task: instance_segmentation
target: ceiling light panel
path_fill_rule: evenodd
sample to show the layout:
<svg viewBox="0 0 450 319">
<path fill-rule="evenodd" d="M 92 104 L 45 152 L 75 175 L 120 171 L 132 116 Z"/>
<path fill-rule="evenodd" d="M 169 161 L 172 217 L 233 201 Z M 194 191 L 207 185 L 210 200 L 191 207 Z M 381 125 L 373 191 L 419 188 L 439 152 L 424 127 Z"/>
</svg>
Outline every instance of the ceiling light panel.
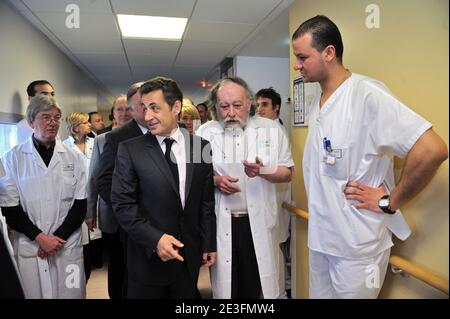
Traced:
<svg viewBox="0 0 450 319">
<path fill-rule="evenodd" d="M 128 15 L 118 14 L 117 16 L 120 29 L 123 38 L 139 38 L 158 39 L 177 40 L 181 40 L 187 23 L 187 18 L 164 17 L 154 16 Z"/>
</svg>

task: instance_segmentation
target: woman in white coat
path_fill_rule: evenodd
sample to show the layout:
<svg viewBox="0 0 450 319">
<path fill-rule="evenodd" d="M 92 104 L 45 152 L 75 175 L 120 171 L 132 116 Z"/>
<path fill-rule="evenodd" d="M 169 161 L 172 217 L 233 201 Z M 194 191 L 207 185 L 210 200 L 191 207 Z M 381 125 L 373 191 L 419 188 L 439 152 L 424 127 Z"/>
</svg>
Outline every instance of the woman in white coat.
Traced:
<svg viewBox="0 0 450 319">
<path fill-rule="evenodd" d="M 89 116 L 87 113 L 77 112 L 72 112 L 65 118 L 67 130 L 70 136 L 62 142 L 68 146 L 83 157 L 85 165 L 86 172 L 89 172 L 89 169 L 93 151 L 94 139 L 88 136 L 92 131 L 92 126 L 89 120 Z M 90 268 L 92 261 L 92 257 L 99 257 L 93 256 L 93 252 L 100 253 L 99 249 L 94 249 L 94 245 L 99 246 L 99 242 L 93 242 L 101 238 L 101 231 L 96 225 L 89 231 L 87 223 L 85 221 L 82 225 L 82 242 L 84 254 L 85 271 L 86 279 L 87 281 L 89 278 L 91 273 Z M 86 174 L 86 185 L 88 180 L 88 174 Z"/>
<path fill-rule="evenodd" d="M 85 282 L 81 236 L 81 224 L 84 219 L 86 210 L 86 199 L 85 188 L 86 180 L 83 159 L 56 138 L 60 126 L 61 111 L 54 98 L 49 96 L 39 95 L 30 100 L 26 115 L 28 121 L 34 132 L 28 140 L 7 152 L 2 160 L 7 175 L 0 179 L 0 206 L 8 224 L 13 229 L 12 242 L 15 256 L 20 274 L 23 280 L 25 294 L 27 298 L 85 298 Z"/>
</svg>

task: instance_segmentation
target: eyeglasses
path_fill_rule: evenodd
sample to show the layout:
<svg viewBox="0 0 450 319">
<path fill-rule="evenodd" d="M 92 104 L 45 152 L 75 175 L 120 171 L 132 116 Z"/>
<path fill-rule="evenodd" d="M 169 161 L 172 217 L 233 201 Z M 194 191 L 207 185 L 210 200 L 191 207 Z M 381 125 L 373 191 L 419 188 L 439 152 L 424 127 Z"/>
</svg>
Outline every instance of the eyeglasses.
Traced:
<svg viewBox="0 0 450 319">
<path fill-rule="evenodd" d="M 56 123 L 60 123 L 61 119 L 61 115 L 57 115 L 53 117 L 48 115 L 42 115 L 44 116 L 37 117 L 35 118 L 47 123 L 45 124 L 50 124 L 52 120 L 53 121 Z"/>
</svg>

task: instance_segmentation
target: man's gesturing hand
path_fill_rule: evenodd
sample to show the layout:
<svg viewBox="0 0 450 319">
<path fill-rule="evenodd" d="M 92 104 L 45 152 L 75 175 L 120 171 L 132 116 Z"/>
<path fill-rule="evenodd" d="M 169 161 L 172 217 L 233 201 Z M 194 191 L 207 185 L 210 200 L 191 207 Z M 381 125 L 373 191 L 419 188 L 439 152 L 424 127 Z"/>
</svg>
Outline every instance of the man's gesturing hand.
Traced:
<svg viewBox="0 0 450 319">
<path fill-rule="evenodd" d="M 181 248 L 185 245 L 179 241 L 174 237 L 170 235 L 164 234 L 160 239 L 157 245 L 156 250 L 156 251 L 159 256 L 164 262 L 169 260 L 176 259 L 182 262 L 184 261 L 184 259 L 179 253 L 179 248 Z"/>
</svg>

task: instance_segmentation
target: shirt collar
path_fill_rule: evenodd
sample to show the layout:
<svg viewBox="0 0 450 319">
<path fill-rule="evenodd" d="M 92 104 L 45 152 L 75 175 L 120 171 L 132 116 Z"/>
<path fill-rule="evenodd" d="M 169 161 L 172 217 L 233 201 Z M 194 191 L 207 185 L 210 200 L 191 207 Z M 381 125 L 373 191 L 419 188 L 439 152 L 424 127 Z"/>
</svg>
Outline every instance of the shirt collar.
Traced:
<svg viewBox="0 0 450 319">
<path fill-rule="evenodd" d="M 55 147 L 56 141 L 53 141 L 48 149 L 43 145 L 35 138 L 34 133 L 32 136 L 32 140 L 34 145 L 37 150 L 41 150 L 40 149 L 47 151 L 53 151 Z"/>
<path fill-rule="evenodd" d="M 148 128 L 143 126 L 136 121 L 137 124 L 140 129 L 144 135 L 150 130 Z"/>
<path fill-rule="evenodd" d="M 175 140 L 176 143 L 179 144 L 182 142 L 182 134 L 178 126 L 175 131 L 174 131 L 170 137 L 171 139 Z M 164 143 L 164 138 L 165 140 L 166 136 L 156 135 L 157 140 L 160 146 Z"/>
</svg>

